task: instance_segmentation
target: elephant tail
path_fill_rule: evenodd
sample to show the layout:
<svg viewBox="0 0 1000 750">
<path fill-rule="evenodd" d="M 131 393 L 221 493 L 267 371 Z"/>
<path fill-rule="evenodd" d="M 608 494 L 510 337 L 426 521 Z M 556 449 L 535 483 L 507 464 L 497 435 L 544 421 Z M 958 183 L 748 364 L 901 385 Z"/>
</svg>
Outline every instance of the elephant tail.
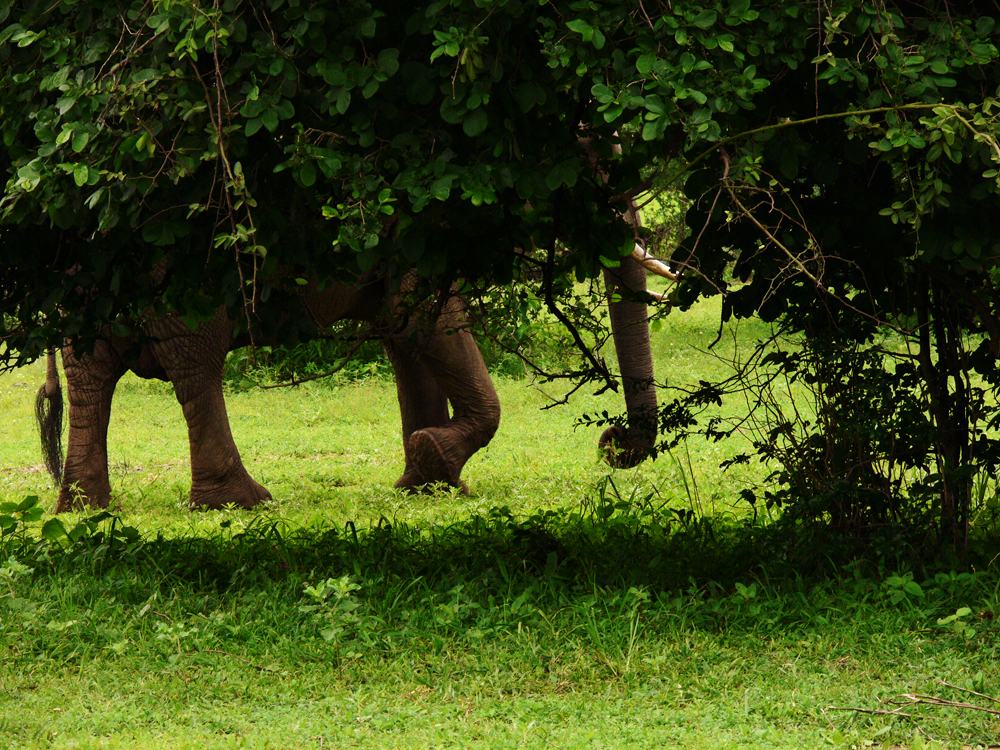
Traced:
<svg viewBox="0 0 1000 750">
<path fill-rule="evenodd" d="M 46 468 L 58 485 L 61 481 L 63 464 L 63 449 L 61 440 L 63 415 L 63 396 L 57 368 L 55 350 L 50 348 L 47 354 L 47 371 L 45 383 L 40 388 L 36 397 L 35 413 L 40 435 L 42 455 Z"/>
</svg>

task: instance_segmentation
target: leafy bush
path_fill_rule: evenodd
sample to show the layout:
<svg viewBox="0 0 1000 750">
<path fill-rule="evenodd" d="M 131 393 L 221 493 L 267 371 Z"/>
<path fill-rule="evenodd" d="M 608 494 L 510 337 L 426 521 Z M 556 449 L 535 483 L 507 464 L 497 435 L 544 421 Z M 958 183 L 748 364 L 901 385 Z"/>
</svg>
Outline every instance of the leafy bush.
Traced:
<svg viewBox="0 0 1000 750">
<path fill-rule="evenodd" d="M 769 478 L 777 487 L 763 491 L 767 506 L 785 507 L 794 519 L 826 519 L 838 532 L 861 533 L 889 523 L 926 523 L 924 501 L 920 491 L 931 473 L 927 458 L 933 451 L 933 427 L 926 414 L 915 366 L 909 361 L 888 361 L 883 346 L 837 337 L 808 338 L 799 349 L 774 351 L 762 358 L 761 387 L 753 392 L 758 404 L 767 411 L 768 419 L 755 424 L 754 445 L 757 454 L 777 467 Z M 798 384 L 803 397 L 786 398 L 794 384 Z"/>
<path fill-rule="evenodd" d="M 359 347 L 354 343 L 334 338 L 308 341 L 292 346 L 245 347 L 229 353 L 223 374 L 224 382 L 235 388 L 245 388 L 257 384 L 298 381 L 317 378 L 335 371 L 338 378 L 351 380 L 383 375 L 392 371 L 380 341 L 373 340 L 361 343 Z"/>
<path fill-rule="evenodd" d="M 764 481 L 741 491 L 742 499 L 773 518 L 802 543 L 826 550 L 838 559 L 870 551 L 891 558 L 948 549 L 965 555 L 978 534 L 995 532 L 1000 511 L 996 483 L 992 479 L 1000 447 L 992 430 L 1000 416 L 979 368 L 959 373 L 953 407 L 955 423 L 948 430 L 932 407 L 938 395 L 928 385 L 914 344 L 902 326 L 893 331 L 868 324 L 850 326 L 843 319 L 840 326 L 789 336 L 783 329 L 759 345 L 750 357 L 734 365 L 734 375 L 718 383 L 703 382 L 661 407 L 662 451 L 695 434 L 717 441 L 737 434 L 749 440 L 753 448 L 721 463 L 723 469 L 757 459 L 773 468 Z M 748 413 L 729 419 L 703 416 L 730 396 L 748 404 Z M 973 338 L 953 337 L 957 361 L 976 362 L 983 347 Z M 963 448 L 957 459 L 947 453 L 954 442 Z M 949 491 L 957 504 L 946 506 Z"/>
</svg>

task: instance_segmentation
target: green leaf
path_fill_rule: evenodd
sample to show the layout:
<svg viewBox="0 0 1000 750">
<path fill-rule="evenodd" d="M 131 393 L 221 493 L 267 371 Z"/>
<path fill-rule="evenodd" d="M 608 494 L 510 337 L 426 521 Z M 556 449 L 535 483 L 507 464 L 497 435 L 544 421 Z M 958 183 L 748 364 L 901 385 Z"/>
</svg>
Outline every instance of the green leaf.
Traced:
<svg viewBox="0 0 1000 750">
<path fill-rule="evenodd" d="M 275 112 L 280 119 L 289 119 L 294 115 L 295 111 L 292 102 L 286 99 L 280 99 L 274 109 Z"/>
<path fill-rule="evenodd" d="M 918 598 L 924 597 L 924 592 L 919 584 L 911 580 L 905 582 L 902 588 L 907 593 Z"/>
<path fill-rule="evenodd" d="M 90 209 L 94 209 L 100 200 L 107 191 L 107 187 L 102 187 L 97 190 L 93 192 L 89 198 L 87 199 L 86 204 Z"/>
<path fill-rule="evenodd" d="M 341 114 L 345 114 L 350 105 L 351 99 L 351 91 L 345 87 L 341 91 L 338 97 L 335 105 L 338 113 Z"/>
<path fill-rule="evenodd" d="M 995 19 L 988 16 L 984 16 L 977 19 L 975 31 L 977 36 L 984 37 L 988 36 L 993 33 L 995 26 Z"/>
<path fill-rule="evenodd" d="M 476 136 L 484 132 L 488 125 L 488 117 L 486 112 L 482 109 L 476 109 L 471 112 L 468 117 L 463 120 L 463 130 L 467 136 L 472 137 Z"/>
<path fill-rule="evenodd" d="M 266 129 L 270 132 L 274 132 L 278 129 L 279 121 L 278 112 L 273 108 L 263 113 L 260 119 Z"/>
<path fill-rule="evenodd" d="M 303 163 L 299 171 L 299 179 L 304 187 L 310 187 L 315 183 L 317 174 L 314 162 L 308 161 Z"/>
<path fill-rule="evenodd" d="M 377 66 L 380 72 L 382 72 L 387 79 L 392 76 L 399 70 L 399 63 L 398 59 L 399 51 L 394 48 L 387 48 L 380 51 L 377 61 Z"/>
<path fill-rule="evenodd" d="M 650 95 L 644 98 L 644 106 L 649 112 L 660 115 L 666 114 L 666 107 L 661 97 L 657 95 Z"/>
<path fill-rule="evenodd" d="M 42 526 L 41 533 L 42 538 L 52 541 L 58 540 L 67 536 L 66 530 L 60 519 L 56 518 L 52 518 Z"/>
<path fill-rule="evenodd" d="M 460 100 L 454 97 L 449 96 L 444 99 L 440 107 L 440 113 L 443 120 L 448 123 L 453 124 L 457 124 L 463 121 L 467 110 L 464 103 Z"/>
<path fill-rule="evenodd" d="M 599 83 L 592 86 L 591 93 L 598 102 L 605 103 L 612 101 L 614 98 L 614 94 L 610 88 L 604 84 Z"/>
<path fill-rule="evenodd" d="M 450 174 L 442 177 L 434 181 L 431 185 L 429 190 L 432 196 L 440 200 L 446 200 L 450 193 L 451 187 L 456 175 Z"/>
<path fill-rule="evenodd" d="M 73 137 L 71 147 L 74 152 L 79 153 L 85 148 L 90 139 L 90 135 L 85 132 L 78 132 Z"/>
<path fill-rule="evenodd" d="M 160 70 L 153 68 L 146 68 L 137 71 L 131 75 L 133 83 L 141 83 L 159 80 L 161 77 Z"/>
<path fill-rule="evenodd" d="M 533 82 L 522 82 L 514 92 L 514 97 L 522 113 L 526 113 L 536 106 L 544 103 L 545 99 L 544 89 Z"/>
<path fill-rule="evenodd" d="M 70 96 L 64 96 L 57 99 L 56 105 L 60 115 L 64 115 L 75 105 L 77 101 L 76 97 Z"/>
<path fill-rule="evenodd" d="M 270 97 L 265 97 L 261 98 L 256 96 L 252 98 L 248 98 L 245 104 L 240 110 L 241 115 L 248 118 L 253 118 L 259 116 L 270 104 Z"/>
<path fill-rule="evenodd" d="M 35 495 L 28 495 L 19 504 L 5 503 L 0 509 L 15 512 L 24 512 L 36 508 L 39 504 L 39 497 Z"/>
<path fill-rule="evenodd" d="M 649 75 L 657 59 L 655 54 L 648 53 L 641 56 L 636 63 L 636 68 L 640 75 L 645 76 Z"/>
<path fill-rule="evenodd" d="M 734 16 L 741 17 L 749 9 L 751 4 L 750 0 L 734 0 L 729 9 L 729 13 Z"/>
<path fill-rule="evenodd" d="M 620 117 L 624 109 L 621 105 L 613 104 L 607 107 L 603 112 L 603 117 L 606 122 L 610 123 Z"/>
<path fill-rule="evenodd" d="M 931 76 L 927 79 L 938 86 L 945 87 L 954 87 L 958 84 L 956 78 L 945 76 Z"/>
<path fill-rule="evenodd" d="M 716 23 L 717 19 L 717 15 L 716 11 L 708 9 L 703 9 L 689 22 L 693 25 L 699 28 L 708 29 Z"/>
<path fill-rule="evenodd" d="M 571 188 L 576 184 L 577 178 L 576 164 L 571 162 L 562 162 L 554 166 L 546 178 L 546 184 L 550 191 L 554 191 L 558 189 L 563 185 Z"/>
<path fill-rule="evenodd" d="M 74 168 L 73 173 L 74 181 L 77 186 L 81 187 L 87 184 L 90 176 L 89 169 L 86 164 L 77 164 Z"/>
</svg>

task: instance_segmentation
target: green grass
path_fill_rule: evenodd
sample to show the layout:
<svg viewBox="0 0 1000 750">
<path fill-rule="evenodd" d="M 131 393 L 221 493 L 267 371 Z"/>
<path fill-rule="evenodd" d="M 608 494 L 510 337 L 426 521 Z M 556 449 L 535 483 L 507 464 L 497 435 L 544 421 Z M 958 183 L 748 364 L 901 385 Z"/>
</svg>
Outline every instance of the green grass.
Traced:
<svg viewBox="0 0 1000 750">
<path fill-rule="evenodd" d="M 276 495 L 263 512 L 187 512 L 187 432 L 168 387 L 131 379 L 122 383 L 111 424 L 112 483 L 119 491 L 117 518 L 96 522 L 75 540 L 38 541 L 47 514 L 16 529 L 0 545 L 0 748 L 499 748 L 984 747 L 1000 737 L 998 716 L 966 707 L 911 706 L 918 720 L 843 709 L 889 711 L 906 694 L 930 695 L 998 710 L 1000 705 L 960 689 L 1000 697 L 1000 575 L 994 562 L 973 573 L 872 562 L 836 569 L 812 549 L 782 545 L 765 526 L 747 527 L 747 510 L 735 501 L 744 478 L 761 479 L 762 466 L 720 474 L 718 460 L 742 446 L 692 443 L 688 451 L 611 477 L 595 456 L 596 430 L 572 427 L 579 412 L 618 408 L 614 395 L 576 398 L 571 407 L 539 411 L 547 399 L 526 381 L 499 381 L 504 418 L 495 441 L 471 461 L 465 475 L 473 496 L 405 497 L 388 489 L 402 468 L 394 386 L 379 380 L 232 394 L 228 400 L 234 432 L 250 471 Z M 0 400 L 9 428 L 0 449 L 0 494 L 14 502 L 34 493 L 49 508 L 55 496 L 37 458 L 30 411 L 41 368 L 0 376 Z M 714 339 L 717 311 L 708 305 L 668 318 L 655 340 L 658 374 L 676 385 L 723 372 L 721 363 L 696 351 Z M 67 529 L 87 516 L 65 517 Z"/>
<path fill-rule="evenodd" d="M 918 731 L 910 721 L 836 710 L 829 707 L 885 710 L 904 693 L 930 694 L 989 707 L 990 702 L 939 684 L 996 694 L 997 636 L 987 615 L 999 610 L 996 575 L 940 575 L 918 585 L 904 577 L 844 574 L 813 583 L 791 575 L 772 580 L 761 570 L 745 584 L 695 584 L 673 589 L 613 582 L 618 572 L 641 579 L 643 570 L 601 562 L 600 545 L 576 538 L 560 525 L 567 538 L 559 549 L 536 528 L 532 545 L 516 538 L 529 526 L 485 519 L 421 534 L 404 527 L 353 534 L 314 530 L 278 536 L 263 522 L 227 518 L 233 525 L 197 539 L 149 540 L 139 545 L 82 544 L 7 583 L 2 734 L 9 747 L 315 747 L 531 747 L 657 747 L 779 747 L 858 746 L 868 739 L 919 747 Z M 920 708 L 922 732 L 959 743 L 986 744 L 999 728 L 995 717 L 968 709 Z M 937 620 L 970 606 L 961 630 Z"/>
</svg>

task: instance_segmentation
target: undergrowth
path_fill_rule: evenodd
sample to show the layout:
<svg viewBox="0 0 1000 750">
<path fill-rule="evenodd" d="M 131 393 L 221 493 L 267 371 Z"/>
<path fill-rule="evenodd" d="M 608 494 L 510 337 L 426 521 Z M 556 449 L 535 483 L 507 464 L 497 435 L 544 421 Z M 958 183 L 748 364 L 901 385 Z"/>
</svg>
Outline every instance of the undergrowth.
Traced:
<svg viewBox="0 0 1000 750">
<path fill-rule="evenodd" d="M 578 508 L 519 516 L 500 506 L 458 522 L 420 527 L 386 518 L 369 527 L 293 527 L 281 519 L 231 509 L 221 512 L 213 534 L 146 535 L 108 512 L 82 517 L 75 523 L 45 518 L 35 497 L 0 506 L 0 638 L 8 684 L 44 684 L 44 674 L 93 674 L 94 684 L 120 681 L 165 695 L 164 688 L 146 687 L 149 674 L 180 689 L 169 691 L 172 715 L 187 716 L 196 704 L 207 727 L 223 719 L 209 708 L 220 703 L 217 684 L 260 683 L 280 691 L 267 702 L 315 703 L 291 686 L 314 684 L 323 695 L 377 694 L 388 715 L 408 710 L 406 701 L 432 694 L 453 695 L 464 705 L 509 713 L 515 705 L 495 702 L 497 696 L 531 696 L 568 707 L 577 695 L 600 695 L 676 713 L 675 724 L 713 705 L 717 722 L 727 693 L 742 695 L 747 705 L 717 730 L 738 746 L 767 746 L 806 731 L 805 744 L 871 737 L 896 742 L 921 733 L 985 745 L 1000 725 L 989 711 L 942 705 L 886 717 L 886 702 L 919 690 L 992 707 L 967 691 L 987 695 L 996 683 L 1000 581 L 995 564 L 958 569 L 877 557 L 839 564 L 821 550 L 811 555 L 772 536 L 772 529 L 660 506 L 654 494 L 622 493 L 607 479 Z M 133 737 L 192 736 L 192 723 L 130 715 L 106 730 Z M 35 725 L 17 711 L 0 720 L 0 734 L 25 742 L 10 747 L 59 746 L 29 743 Z M 525 746 L 481 714 L 472 738 L 486 734 L 492 746 Z M 670 742 L 646 717 L 635 742 Z M 58 725 L 67 737 L 94 731 L 92 722 L 75 726 L 66 715 Z M 300 735 L 344 742 L 332 724 Z M 418 722 L 391 730 L 386 747 L 417 730 Z M 559 747 L 585 746 L 583 735 L 569 730 Z M 253 736 L 252 726 L 239 722 L 228 730 Z M 785 672 L 790 658 L 799 666 L 791 682 Z M 752 742 L 745 734 L 753 725 L 764 733 Z M 426 726 L 416 744 L 437 736 Z M 831 721 L 830 710 L 851 709 Z M 830 668 L 842 676 L 828 683 Z"/>
<path fill-rule="evenodd" d="M 321 576 L 344 575 L 367 583 L 415 581 L 434 588 L 460 581 L 483 592 L 502 593 L 514 585 L 531 588 L 541 585 L 575 591 L 641 589 L 654 599 L 694 595 L 693 605 L 716 599 L 745 600 L 748 587 L 779 588 L 870 581 L 905 571 L 906 579 L 940 590 L 942 607 L 984 571 L 996 571 L 995 540 L 979 539 L 983 555 L 963 568 L 955 562 L 907 557 L 904 549 L 851 560 L 837 560 L 833 547 L 839 540 L 821 537 L 817 529 L 802 529 L 800 539 L 777 538 L 774 531 L 787 532 L 787 527 L 736 525 L 724 517 L 712 518 L 655 504 L 654 494 L 622 496 L 607 478 L 583 504 L 571 510 L 543 510 L 518 518 L 504 505 L 450 524 L 432 524 L 426 529 L 384 517 L 372 527 L 293 527 L 281 519 L 232 509 L 223 511 L 214 536 L 147 536 L 108 511 L 82 517 L 71 527 L 55 517 L 44 521 L 37 497 L 0 505 L 0 558 L 9 561 L 3 572 L 9 586 L 29 569 L 34 577 L 82 572 L 99 577 L 123 569 L 160 578 L 165 586 L 189 585 L 221 595 L 286 580 L 294 589 Z M 929 599 L 919 601 L 929 615 L 938 611 Z M 900 588 L 907 601 L 914 586 Z"/>
</svg>

